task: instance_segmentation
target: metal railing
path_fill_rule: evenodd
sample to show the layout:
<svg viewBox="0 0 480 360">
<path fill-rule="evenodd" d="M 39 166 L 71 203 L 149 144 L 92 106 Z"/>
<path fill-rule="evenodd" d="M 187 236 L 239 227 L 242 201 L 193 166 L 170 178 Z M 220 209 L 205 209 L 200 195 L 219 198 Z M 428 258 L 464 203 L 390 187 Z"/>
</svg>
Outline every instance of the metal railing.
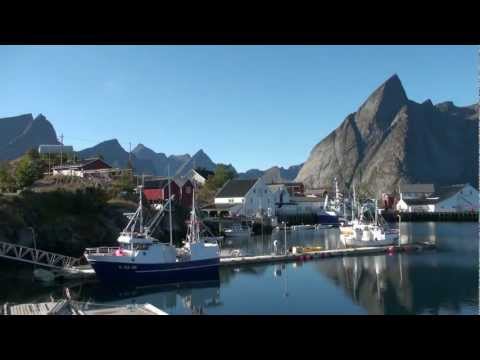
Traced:
<svg viewBox="0 0 480 360">
<path fill-rule="evenodd" d="M 75 258 L 51 252 L 36 249 L 24 246 L 6 242 L 0 242 L 0 257 L 6 258 L 18 261 L 59 269 L 66 269 L 80 264 L 82 258 Z"/>
<path fill-rule="evenodd" d="M 90 255 L 109 255 L 121 248 L 119 247 L 98 247 L 94 248 L 86 248 L 84 252 L 85 254 Z"/>
</svg>

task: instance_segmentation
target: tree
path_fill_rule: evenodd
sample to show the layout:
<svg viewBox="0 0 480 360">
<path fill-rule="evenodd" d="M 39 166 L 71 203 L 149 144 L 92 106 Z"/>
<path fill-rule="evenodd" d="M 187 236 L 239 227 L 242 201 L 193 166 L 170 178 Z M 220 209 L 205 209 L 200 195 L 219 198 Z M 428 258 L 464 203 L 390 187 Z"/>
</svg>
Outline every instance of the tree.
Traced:
<svg viewBox="0 0 480 360">
<path fill-rule="evenodd" d="M 16 188 L 15 179 L 12 174 L 12 170 L 10 165 L 7 163 L 3 163 L 1 164 L 0 165 L 0 192 L 10 192 L 15 191 Z"/>
<path fill-rule="evenodd" d="M 116 179 L 112 182 L 111 187 L 112 185 L 113 196 L 116 196 L 121 193 L 124 192 L 130 195 L 133 193 L 134 186 L 135 186 L 133 174 L 129 171 L 123 171 L 121 175 Z"/>
<path fill-rule="evenodd" d="M 198 198 L 199 202 L 204 203 L 208 203 L 213 201 L 216 192 L 228 181 L 233 178 L 234 178 L 235 174 L 231 167 L 223 164 L 218 164 L 215 170 L 214 175 L 209 177 L 206 181 L 204 185 L 200 190 L 198 194 Z"/>
<path fill-rule="evenodd" d="M 47 165 L 40 157 L 36 150 L 29 150 L 15 165 L 14 175 L 16 187 L 22 189 L 30 186 L 37 180 L 43 177 L 43 174 L 46 169 Z"/>
</svg>

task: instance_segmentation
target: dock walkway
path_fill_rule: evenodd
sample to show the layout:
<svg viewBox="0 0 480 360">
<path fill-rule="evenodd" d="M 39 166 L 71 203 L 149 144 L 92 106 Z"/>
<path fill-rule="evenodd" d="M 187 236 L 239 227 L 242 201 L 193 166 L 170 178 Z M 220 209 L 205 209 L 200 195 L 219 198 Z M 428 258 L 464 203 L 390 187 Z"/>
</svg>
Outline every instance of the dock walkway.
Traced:
<svg viewBox="0 0 480 360">
<path fill-rule="evenodd" d="M 427 242 L 423 243 L 390 246 L 351 248 L 328 250 L 313 251 L 297 254 L 287 253 L 289 254 L 272 254 L 252 256 L 236 256 L 222 257 L 220 260 L 220 266 L 235 266 L 249 264 L 274 263 L 279 262 L 292 262 L 335 257 L 354 256 L 371 255 L 376 254 L 400 252 L 417 252 L 425 250 L 430 250 L 435 248 L 435 244 Z M 69 274 L 69 277 L 94 277 L 95 274 L 92 268 L 88 266 L 74 267 Z"/>
</svg>

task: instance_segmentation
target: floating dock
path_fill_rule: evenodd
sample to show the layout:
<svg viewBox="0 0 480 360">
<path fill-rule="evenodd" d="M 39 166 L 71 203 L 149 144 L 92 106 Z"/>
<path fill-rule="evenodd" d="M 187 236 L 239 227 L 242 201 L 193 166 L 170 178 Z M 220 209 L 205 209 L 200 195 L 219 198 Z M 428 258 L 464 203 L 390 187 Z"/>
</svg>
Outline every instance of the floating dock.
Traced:
<svg viewBox="0 0 480 360">
<path fill-rule="evenodd" d="M 112 306 L 96 304 L 81 303 L 63 300 L 62 301 L 13 305 L 4 304 L 3 309 L 3 315 L 21 315 L 25 316 L 40 315 L 168 315 L 167 313 L 150 304 L 137 305 L 133 306 L 129 305 L 121 306 Z"/>
<path fill-rule="evenodd" d="M 276 263 L 277 262 L 294 262 L 335 257 L 354 256 L 371 255 L 387 253 L 406 252 L 419 252 L 425 250 L 431 250 L 436 248 L 435 244 L 428 242 L 423 243 L 389 246 L 363 247 L 328 250 L 311 251 L 297 254 L 290 253 L 286 254 L 272 254 L 252 256 L 234 256 L 222 257 L 220 260 L 220 266 L 235 266 L 249 264 Z M 88 265 L 79 267 L 75 267 L 67 271 L 65 277 L 70 278 L 89 278 L 95 276 L 94 270 Z"/>
<path fill-rule="evenodd" d="M 369 247 L 350 248 L 330 250 L 313 251 L 304 253 L 296 254 L 289 253 L 285 255 L 270 255 L 227 257 L 221 259 L 220 264 L 222 266 L 227 266 L 249 264 L 284 262 L 290 262 L 303 261 L 313 259 L 350 256 L 372 255 L 376 254 L 402 252 L 417 252 L 425 250 L 430 250 L 435 248 L 434 243 L 422 243 L 420 244 L 399 245 L 393 246 Z"/>
</svg>

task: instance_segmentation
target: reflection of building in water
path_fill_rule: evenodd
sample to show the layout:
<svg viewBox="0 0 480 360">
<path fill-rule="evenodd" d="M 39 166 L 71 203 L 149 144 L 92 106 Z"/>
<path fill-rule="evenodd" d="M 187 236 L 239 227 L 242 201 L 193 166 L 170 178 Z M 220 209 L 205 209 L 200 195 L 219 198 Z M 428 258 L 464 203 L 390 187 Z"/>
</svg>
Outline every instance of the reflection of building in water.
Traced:
<svg viewBox="0 0 480 360">
<path fill-rule="evenodd" d="M 342 286 L 355 302 L 359 304 L 367 310 L 369 314 L 382 314 L 389 313 L 393 302 L 395 308 L 404 308 L 408 311 L 412 311 L 412 293 L 408 285 L 408 276 L 406 273 L 407 266 L 403 263 L 405 259 L 400 257 L 392 258 L 388 258 L 387 255 L 375 256 L 345 257 L 334 262 L 325 262 L 319 261 L 317 267 L 320 271 L 335 281 L 338 285 Z"/>
</svg>

